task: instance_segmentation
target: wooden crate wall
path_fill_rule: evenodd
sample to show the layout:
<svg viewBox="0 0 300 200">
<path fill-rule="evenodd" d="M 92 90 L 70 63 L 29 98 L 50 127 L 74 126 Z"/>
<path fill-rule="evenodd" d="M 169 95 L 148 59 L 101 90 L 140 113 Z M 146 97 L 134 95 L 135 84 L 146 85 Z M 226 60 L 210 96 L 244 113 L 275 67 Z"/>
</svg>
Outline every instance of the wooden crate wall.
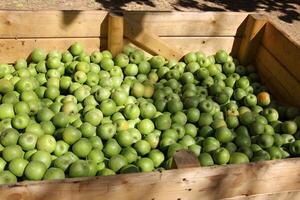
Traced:
<svg viewBox="0 0 300 200">
<path fill-rule="evenodd" d="M 77 41 L 81 42 L 85 47 L 86 51 L 89 53 L 94 50 L 102 47 L 106 47 L 107 27 L 107 12 L 103 11 L 12 11 L 0 11 L 0 63 L 12 63 L 19 58 L 26 58 L 34 48 L 38 47 L 43 48 L 48 51 L 56 49 L 62 51 L 66 50 L 71 44 Z"/>
</svg>

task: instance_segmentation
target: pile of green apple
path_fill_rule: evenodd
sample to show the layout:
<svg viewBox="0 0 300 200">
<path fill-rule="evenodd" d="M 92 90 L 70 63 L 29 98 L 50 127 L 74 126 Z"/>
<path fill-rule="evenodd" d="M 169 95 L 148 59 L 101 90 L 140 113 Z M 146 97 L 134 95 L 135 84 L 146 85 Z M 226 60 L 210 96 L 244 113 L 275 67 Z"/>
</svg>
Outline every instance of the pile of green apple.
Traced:
<svg viewBox="0 0 300 200">
<path fill-rule="evenodd" d="M 119 173 L 146 172 L 171 168 L 172 158 L 176 150 L 187 149 L 197 156 L 201 166 L 247 163 L 251 161 L 278 159 L 300 155 L 300 113 L 298 108 L 280 106 L 271 97 L 264 86 L 259 83 L 259 78 L 254 67 L 250 65 L 245 67 L 222 50 L 213 55 L 207 56 L 201 51 L 186 54 L 180 63 L 174 60 L 167 61 L 163 56 L 155 56 L 147 59 L 142 51 L 126 45 L 122 52 L 113 58 L 109 51 L 96 51 L 89 55 L 85 51 L 80 43 L 75 43 L 64 53 L 54 50 L 47 53 L 42 49 L 34 49 L 28 60 L 19 59 L 12 65 L 0 63 L 0 184 L 11 183 L 24 180 L 61 179 L 68 177 L 82 177 L 108 175 Z"/>
</svg>

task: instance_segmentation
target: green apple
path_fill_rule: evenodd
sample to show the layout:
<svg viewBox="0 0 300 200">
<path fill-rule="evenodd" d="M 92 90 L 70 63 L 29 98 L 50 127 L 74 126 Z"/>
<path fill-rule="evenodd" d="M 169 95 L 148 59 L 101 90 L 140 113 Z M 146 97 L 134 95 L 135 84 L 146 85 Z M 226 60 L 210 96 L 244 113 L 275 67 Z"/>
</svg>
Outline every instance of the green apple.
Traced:
<svg viewBox="0 0 300 200">
<path fill-rule="evenodd" d="M 3 170 L 5 171 L 0 172 L 0 185 L 5 184 L 12 184 L 17 182 L 17 179 L 15 175 L 11 172 L 7 170 Z"/>
<path fill-rule="evenodd" d="M 155 149 L 151 151 L 150 150 L 149 157 L 153 162 L 155 168 L 156 166 L 156 168 L 160 166 L 164 160 L 165 159 L 164 154 L 160 151 L 156 149 Z"/>
<path fill-rule="evenodd" d="M 1 133 L 0 138 L 0 142 L 3 146 L 7 146 L 17 144 L 17 142 L 19 138 L 20 135 L 18 131 L 12 128 L 9 128 L 5 130 Z"/>
<path fill-rule="evenodd" d="M 65 174 L 63 170 L 59 168 L 52 167 L 48 169 L 47 170 L 44 175 L 43 179 L 46 180 L 56 180 L 63 179 L 65 178 Z"/>
<path fill-rule="evenodd" d="M 46 168 L 50 168 L 49 167 L 51 164 L 52 158 L 50 153 L 45 151 L 41 151 L 39 150 L 35 152 L 30 158 L 31 161 L 39 161 L 43 163 L 46 167 Z"/>
<path fill-rule="evenodd" d="M 165 63 L 165 58 L 161 56 L 157 55 L 159 56 L 153 56 L 149 61 L 150 64 L 152 68 L 157 69 L 158 69 L 164 65 Z"/>
<path fill-rule="evenodd" d="M 90 55 L 92 63 L 99 64 L 101 61 L 103 57 L 102 53 L 98 51 L 94 51 L 93 53 L 92 51 L 91 57 Z"/>
<path fill-rule="evenodd" d="M 220 50 L 215 54 L 215 58 L 217 62 L 217 63 L 221 63 L 222 64 L 226 62 L 227 62 L 228 56 L 228 55 L 225 50 Z"/>
<path fill-rule="evenodd" d="M 149 158 L 142 158 L 137 161 L 137 165 L 143 173 L 144 172 L 150 172 L 154 170 L 154 165 L 153 161 Z"/>
<path fill-rule="evenodd" d="M 149 153 L 151 149 L 151 147 L 149 143 L 145 140 L 140 140 L 138 141 L 134 144 L 134 146 L 135 150 L 139 153 L 137 154 L 144 155 L 145 155 Z"/>
<path fill-rule="evenodd" d="M 43 150 L 48 152 L 51 153 L 55 150 L 56 146 L 56 141 L 54 137 L 50 135 L 42 135 L 44 136 L 39 137 L 37 141 L 37 149 L 39 150 Z"/>
<path fill-rule="evenodd" d="M 108 163 L 108 167 L 114 171 L 114 172 L 118 172 L 120 169 L 126 165 L 127 165 L 127 161 L 125 157 L 121 155 L 114 155 L 116 156 L 112 156 L 109 160 Z"/>
<path fill-rule="evenodd" d="M 19 177 L 23 176 L 23 174 L 27 165 L 29 162 L 26 160 L 22 158 L 17 158 L 13 160 L 9 163 L 8 169 L 16 176 Z"/>
<path fill-rule="evenodd" d="M 78 160 L 71 164 L 71 165 L 69 169 L 69 176 L 73 178 L 78 177 L 85 177 L 89 176 L 90 168 L 88 161 L 84 160 Z"/>
<path fill-rule="evenodd" d="M 83 48 L 82 44 L 78 43 L 80 42 L 75 42 L 75 43 L 71 45 L 70 49 L 69 49 L 73 56 L 77 56 L 81 54 L 83 52 Z"/>
<path fill-rule="evenodd" d="M 30 56 L 32 61 L 36 63 L 37 63 L 46 59 L 46 54 L 44 50 L 39 48 L 37 48 L 33 50 Z"/>
<path fill-rule="evenodd" d="M 134 139 L 132 134 L 128 131 L 119 131 L 116 135 L 116 137 L 115 137 L 120 145 L 124 147 L 127 147 L 131 145 L 132 144 L 133 144 Z"/>
<path fill-rule="evenodd" d="M 92 149 L 92 145 L 90 141 L 86 138 L 82 138 L 77 141 L 77 142 L 72 145 L 72 150 L 74 154 L 80 158 L 84 158 L 88 156 Z"/>
<path fill-rule="evenodd" d="M 121 152 L 121 148 L 120 146 L 115 139 L 109 139 L 106 143 L 103 149 L 104 154 L 106 155 L 104 156 L 111 158 L 113 156 L 117 155 Z"/>
<path fill-rule="evenodd" d="M 42 162 L 38 161 L 30 161 L 26 167 L 24 172 L 25 176 L 28 180 L 41 180 L 43 177 L 47 169 L 45 165 Z"/>
<path fill-rule="evenodd" d="M 137 64 L 141 63 L 144 59 L 144 52 L 140 50 L 137 49 L 135 50 L 129 54 L 129 59 L 131 63 Z"/>
<path fill-rule="evenodd" d="M 125 54 L 121 53 L 117 55 L 114 59 L 115 65 L 121 67 L 121 68 L 127 66 L 129 63 L 129 57 Z"/>
</svg>

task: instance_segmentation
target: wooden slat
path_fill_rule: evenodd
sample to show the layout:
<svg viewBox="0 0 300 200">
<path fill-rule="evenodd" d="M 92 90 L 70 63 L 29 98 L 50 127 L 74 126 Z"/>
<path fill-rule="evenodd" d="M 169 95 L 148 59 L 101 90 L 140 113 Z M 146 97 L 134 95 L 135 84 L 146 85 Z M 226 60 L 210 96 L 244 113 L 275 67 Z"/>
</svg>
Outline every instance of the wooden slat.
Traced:
<svg viewBox="0 0 300 200">
<path fill-rule="evenodd" d="M 225 198 L 222 200 L 295 200 L 300 199 L 300 191 L 286 191 L 288 192 L 284 192 L 269 194 L 263 194 L 247 196 L 244 195 L 242 196 L 230 198 Z"/>
<path fill-rule="evenodd" d="M 179 169 L 195 167 L 200 167 L 199 161 L 198 160 L 194 153 L 191 152 L 186 150 L 178 150 L 174 155 L 172 165 L 173 165 L 172 168 L 175 169 Z"/>
<path fill-rule="evenodd" d="M 277 27 L 270 23 L 269 22 L 266 26 L 264 35 L 262 39 L 262 43 L 264 47 L 270 51 L 270 53 L 280 61 L 280 63 L 284 65 L 288 71 L 290 71 L 293 76 L 297 79 L 300 80 L 300 44 L 296 42 L 288 35 L 283 31 L 282 31 Z"/>
<path fill-rule="evenodd" d="M 149 30 L 156 34 L 160 36 L 229 36 L 242 35 L 243 23 L 248 14 L 246 13 L 222 12 L 157 12 L 125 12 L 124 17 L 141 24 Z"/>
<path fill-rule="evenodd" d="M 107 39 L 91 38 L 49 38 L 47 39 L 0 39 L 0 63 L 13 63 L 16 59 L 21 58 L 27 58 L 33 49 L 38 47 L 43 48 L 48 51 L 56 49 L 57 50 L 64 51 L 68 49 L 71 44 L 77 41 L 84 45 L 85 51 L 89 53 L 100 48 L 102 49 L 107 48 Z"/>
<path fill-rule="evenodd" d="M 210 55 L 215 54 L 218 50 L 223 49 L 227 51 L 227 52 L 231 52 L 233 56 L 236 56 L 237 54 L 238 47 L 240 42 L 240 38 L 228 37 L 160 37 L 169 44 L 179 49 L 185 54 L 189 52 L 195 51 L 199 51 L 199 50 L 203 51 L 206 55 Z"/>
<path fill-rule="evenodd" d="M 205 199 L 210 200 L 225 198 L 263 194 L 279 193 L 293 190 L 300 191 L 300 158 L 281 160 L 269 161 L 247 164 L 210 167 L 204 167 L 169 170 L 161 172 L 116 175 L 112 176 L 75 179 L 70 179 L 58 181 L 26 182 L 10 185 L 0 186 L 1 199 L 46 200 L 68 200 L 95 199 L 99 198 L 103 199 L 134 200 L 170 199 L 193 200 Z"/>
<path fill-rule="evenodd" d="M 262 78 L 265 82 L 267 86 L 269 86 L 272 92 L 275 96 L 277 95 L 282 98 L 281 100 L 288 103 L 292 105 L 299 106 L 300 104 L 299 97 L 300 99 L 300 82 L 295 79 L 268 51 L 262 46 L 259 47 L 255 62 L 259 72 L 263 72 Z"/>
<path fill-rule="evenodd" d="M 241 40 L 240 38 L 228 37 L 160 37 L 161 39 L 170 45 L 175 47 L 180 50 L 185 54 L 191 52 L 199 51 L 199 50 L 203 51 L 206 55 L 210 55 L 214 54 L 217 50 L 223 49 L 225 50 L 232 55 L 235 56 L 237 55 L 238 47 Z M 124 44 L 131 43 L 126 39 L 124 39 Z M 148 57 L 155 54 L 147 52 Z M 137 49 L 138 47 L 134 45 Z"/>
<path fill-rule="evenodd" d="M 271 73 L 263 63 L 264 62 L 258 61 L 256 58 L 255 63 L 256 66 L 261 79 L 261 81 L 272 93 L 273 97 L 281 103 L 286 104 L 291 104 L 292 102 L 291 100 L 286 98 L 289 94 L 283 86 L 276 78 L 276 77 L 271 74 Z"/>
<path fill-rule="evenodd" d="M 162 40 L 161 38 L 150 31 L 146 28 L 141 26 L 137 23 L 133 22 L 126 18 L 124 18 L 124 35 L 128 40 L 136 45 L 141 48 L 150 53 L 157 54 L 161 55 L 168 59 L 172 59 L 179 60 L 184 56 L 183 52 L 173 47 L 167 43 Z"/>
<path fill-rule="evenodd" d="M 238 53 L 238 58 L 241 64 L 246 65 L 250 64 L 250 63 L 255 55 L 260 44 L 264 29 L 265 25 L 267 21 L 265 17 L 261 15 L 255 14 L 257 15 L 252 14 L 254 15 L 250 15 L 247 17 L 247 21 L 244 33 L 241 42 Z"/>
<path fill-rule="evenodd" d="M 108 50 L 110 50 L 113 56 L 115 56 L 122 51 L 123 45 L 123 32 L 124 28 L 123 25 L 123 21 L 124 21 L 122 16 L 118 16 L 113 14 L 109 14 L 108 19 Z"/>
<path fill-rule="evenodd" d="M 107 12 L 103 11 L 0 11 L 0 38 L 12 38 L 53 37 L 103 37 L 107 36 Z"/>
<path fill-rule="evenodd" d="M 73 42 L 78 41 L 83 42 L 86 49 L 89 52 L 93 50 L 99 49 L 100 42 L 98 38 L 64 38 L 60 39 L 50 38 L 45 39 L 20 39 L 16 40 L 12 39 L 0 39 L 0 62 L 8 62 L 10 63 L 21 57 L 25 57 L 28 56 L 34 47 L 39 47 L 44 48 L 47 50 L 51 50 L 54 48 L 60 50 L 64 50 L 68 48 Z M 228 52 L 232 52 L 233 55 L 236 55 L 237 46 L 240 41 L 240 38 L 222 37 L 161 37 L 161 39 L 170 45 L 175 47 L 181 50 L 184 54 L 192 51 L 196 51 L 201 50 L 208 55 L 215 53 L 218 49 L 224 49 Z M 101 49 L 107 48 L 107 38 L 101 38 Z M 124 44 L 128 43 L 128 40 L 124 39 Z M 148 58 L 150 55 L 148 53 Z"/>
</svg>

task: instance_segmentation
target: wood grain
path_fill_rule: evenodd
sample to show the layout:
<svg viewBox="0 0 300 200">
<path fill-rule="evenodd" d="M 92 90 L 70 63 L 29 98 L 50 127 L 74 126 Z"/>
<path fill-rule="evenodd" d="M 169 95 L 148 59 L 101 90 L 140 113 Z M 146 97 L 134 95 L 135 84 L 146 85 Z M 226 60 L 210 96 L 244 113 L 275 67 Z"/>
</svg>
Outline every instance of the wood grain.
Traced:
<svg viewBox="0 0 300 200">
<path fill-rule="evenodd" d="M 140 24 L 148 30 L 151 31 L 159 36 L 237 36 L 235 35 L 242 36 L 243 22 L 247 16 L 247 13 L 227 12 L 160 12 L 134 12 L 125 12 L 124 17 Z"/>
<path fill-rule="evenodd" d="M 262 43 L 265 48 L 275 57 L 279 60 L 282 65 L 297 79 L 300 81 L 300 44 L 291 39 L 289 36 L 271 23 L 268 23 L 266 26 L 264 35 L 262 39 Z"/>
<path fill-rule="evenodd" d="M 297 191 L 290 191 L 277 193 L 267 194 L 261 194 L 248 196 L 244 195 L 236 197 L 230 198 L 225 198 L 222 200 L 295 200 L 300 199 L 300 192 L 299 190 Z"/>
<path fill-rule="evenodd" d="M 264 64 L 256 59 L 254 63 L 258 71 L 261 81 L 261 83 L 265 85 L 271 92 L 273 97 L 278 101 L 283 104 L 291 104 L 292 102 L 292 100 L 286 98 L 286 96 L 289 96 L 289 94 L 275 76 L 273 76 Z"/>
<path fill-rule="evenodd" d="M 245 29 L 240 45 L 238 53 L 238 58 L 241 64 L 246 65 L 250 64 L 254 57 L 260 44 L 261 40 L 264 30 L 265 25 L 267 21 L 265 17 L 261 15 L 257 15 L 252 14 L 247 17 L 247 21 Z"/>
<path fill-rule="evenodd" d="M 48 51 L 48 50 L 55 49 L 63 51 L 67 49 L 73 42 L 78 41 L 84 44 L 84 45 L 88 53 L 99 48 L 100 45 L 102 50 L 103 49 L 107 48 L 107 38 L 58 38 L 31 39 L 0 39 L 0 62 L 4 63 L 6 62 L 10 63 L 21 57 L 26 57 L 31 53 L 32 49 L 37 47 L 44 48 Z M 231 37 L 160 37 L 163 41 L 172 46 L 181 50 L 185 54 L 192 51 L 196 51 L 201 50 L 208 55 L 215 53 L 218 49 L 224 49 L 228 52 L 231 52 L 233 56 L 235 56 L 240 39 Z M 124 44 L 128 43 L 128 40 L 124 39 Z M 149 57 L 152 54 L 148 52 L 147 56 Z M 152 55 L 154 55 L 153 51 Z"/>
<path fill-rule="evenodd" d="M 113 56 L 115 56 L 122 51 L 123 45 L 123 36 L 124 28 L 123 21 L 124 21 L 122 16 L 118 16 L 113 14 L 109 14 L 108 19 L 108 38 L 107 36 L 108 44 L 108 50 L 110 50 Z"/>
<path fill-rule="evenodd" d="M 48 51 L 56 49 L 57 50 L 64 51 L 68 49 L 72 43 L 77 42 L 75 41 L 82 43 L 84 47 L 86 52 L 90 53 L 95 50 L 99 50 L 99 48 L 103 49 L 107 48 L 107 39 L 91 38 L 47 38 L 45 39 L 0 39 L 0 63 L 13 63 L 16 59 L 21 58 L 27 58 L 33 49 L 37 47 L 42 48 Z"/>
<path fill-rule="evenodd" d="M 228 37 L 167 37 L 161 36 L 160 38 L 167 43 L 172 46 L 173 46 L 178 49 L 185 54 L 191 52 L 201 51 L 205 52 L 206 55 L 212 55 L 217 51 L 221 49 L 225 50 L 232 55 L 236 57 L 238 49 L 241 40 L 240 38 Z M 124 43 L 129 40 L 124 39 Z"/>
<path fill-rule="evenodd" d="M 280 193 L 288 191 L 300 191 L 300 158 L 259 162 L 249 164 L 194 168 L 170 170 L 158 172 L 117 175 L 102 177 L 71 179 L 52 181 L 23 182 L 12 185 L 8 185 L 0 186 L 1 199 L 8 200 L 14 199 L 33 200 L 55 200 L 59 199 L 64 200 L 97 199 L 97 198 L 106 199 L 131 200 L 172 199 L 193 200 L 206 199 L 210 200 L 217 199 L 244 196 L 248 196 L 261 194 Z"/>
<path fill-rule="evenodd" d="M 173 47 L 167 43 L 163 41 L 160 37 L 151 32 L 147 29 L 141 26 L 137 23 L 131 21 L 126 18 L 124 18 L 124 35 L 129 41 L 133 43 L 139 47 L 152 54 L 156 54 L 161 55 L 168 59 L 172 59 L 179 60 L 184 56 L 183 52 Z"/>
<path fill-rule="evenodd" d="M 180 50 L 185 54 L 189 52 L 193 52 L 201 50 L 202 51 L 207 55 L 210 55 L 215 54 L 218 50 L 223 49 L 235 56 L 237 55 L 237 53 L 241 39 L 236 37 L 159 37 L 164 41 Z"/>
<path fill-rule="evenodd" d="M 299 97 L 300 99 L 300 82 L 296 79 L 287 71 L 285 67 L 280 64 L 277 59 L 272 56 L 267 49 L 262 46 L 260 46 L 257 53 L 255 62 L 259 72 L 260 72 L 262 79 L 265 83 L 270 89 L 274 95 L 280 97 L 281 101 L 288 103 L 291 105 L 299 106 L 300 104 Z"/>
<path fill-rule="evenodd" d="M 173 165 L 172 168 L 175 169 L 179 169 L 195 167 L 200 167 L 199 161 L 198 160 L 194 153 L 190 152 L 192 151 L 182 150 L 178 150 L 174 155 L 172 165 Z"/>
<path fill-rule="evenodd" d="M 103 37 L 107 36 L 107 11 L 0 11 L 0 38 L 28 38 L 37 37 L 41 38 L 46 37 L 92 37 Z"/>
</svg>

